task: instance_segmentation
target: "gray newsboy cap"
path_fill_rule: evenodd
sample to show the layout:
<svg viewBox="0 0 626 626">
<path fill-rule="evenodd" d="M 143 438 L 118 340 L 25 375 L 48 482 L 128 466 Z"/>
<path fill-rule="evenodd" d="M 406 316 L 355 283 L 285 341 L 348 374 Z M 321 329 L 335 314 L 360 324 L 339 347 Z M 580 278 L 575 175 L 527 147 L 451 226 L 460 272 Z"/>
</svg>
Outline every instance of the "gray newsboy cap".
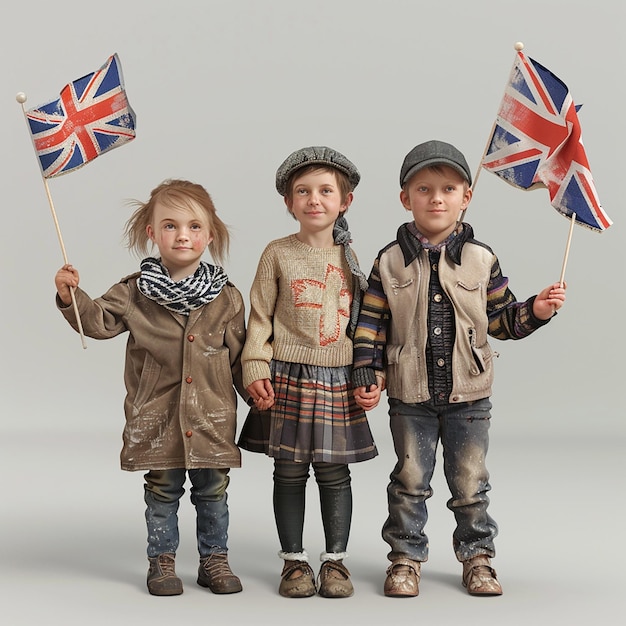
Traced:
<svg viewBox="0 0 626 626">
<path fill-rule="evenodd" d="M 332 167 L 344 173 L 347 177 L 352 190 L 357 186 L 360 180 L 360 174 L 355 165 L 342 154 L 328 147 L 322 146 L 313 146 L 297 150 L 287 157 L 277 170 L 276 175 L 276 189 L 280 195 L 285 196 L 287 192 L 287 184 L 292 174 L 299 169 L 306 166 L 316 164 Z"/>
<path fill-rule="evenodd" d="M 402 187 L 409 179 L 414 174 L 425 167 L 436 165 L 447 165 L 453 168 L 471 185 L 472 181 L 470 170 L 468 165 L 464 156 L 457 148 L 450 144 L 445 142 L 435 140 L 431 140 L 418 145 L 411 150 L 406 156 L 402 165 L 400 173 L 400 186 Z"/>
</svg>

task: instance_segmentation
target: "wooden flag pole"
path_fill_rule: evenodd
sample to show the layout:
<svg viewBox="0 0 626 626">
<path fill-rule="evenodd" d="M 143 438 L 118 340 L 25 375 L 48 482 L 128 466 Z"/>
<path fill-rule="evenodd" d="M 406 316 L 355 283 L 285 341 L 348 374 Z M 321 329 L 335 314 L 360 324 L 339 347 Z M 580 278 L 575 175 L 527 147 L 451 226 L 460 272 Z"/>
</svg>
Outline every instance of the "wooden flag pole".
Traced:
<svg viewBox="0 0 626 626">
<path fill-rule="evenodd" d="M 65 265 L 69 263 L 59 224 L 49 188 L 46 178 L 42 175 L 42 179 L 54 222 Z M 71 298 L 77 322 L 79 332 L 83 349 L 87 348 L 81 320 L 75 296 L 75 287 L 70 287 Z M 27 99 L 26 94 L 19 92 L 16 96 L 16 100 L 21 106 L 26 121 L 26 115 L 24 105 Z"/>
<path fill-rule="evenodd" d="M 573 232 L 574 227 L 576 220 L 576 213 L 572 213 L 571 218 L 570 225 L 566 247 L 563 261 L 561 274 L 559 283 L 562 288 L 564 284 L 565 271 L 568 259 L 569 253 Z"/>
<path fill-rule="evenodd" d="M 475 174 L 471 188 L 473 193 L 475 189 L 480 173 L 482 169 L 482 165 L 493 136 L 495 129 L 497 121 L 497 116 L 492 125 L 491 130 L 488 136 L 488 140 L 483 151 L 477 170 Z M 521 42 L 515 42 L 514 49 L 518 52 L 524 48 L 524 44 Z M 467 207 L 460 216 L 459 221 L 463 221 Z M 515 61 L 511 70 L 512 73 L 515 66 Z M 511 83 L 510 76 L 507 84 Z M 517 53 L 516 56 L 517 59 Z"/>
</svg>

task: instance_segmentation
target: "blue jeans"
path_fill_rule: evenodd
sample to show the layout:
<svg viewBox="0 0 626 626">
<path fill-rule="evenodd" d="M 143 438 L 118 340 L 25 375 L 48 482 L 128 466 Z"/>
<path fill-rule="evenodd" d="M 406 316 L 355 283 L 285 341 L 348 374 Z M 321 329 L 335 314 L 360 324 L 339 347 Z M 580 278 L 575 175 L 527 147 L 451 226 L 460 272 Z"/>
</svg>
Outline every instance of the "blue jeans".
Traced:
<svg viewBox="0 0 626 626">
<path fill-rule="evenodd" d="M 151 470 L 145 474 L 144 497 L 146 504 L 145 516 L 148 534 L 148 557 L 154 557 L 163 553 L 176 553 L 179 543 L 178 516 L 179 501 L 185 491 L 183 487 L 188 473 L 191 484 L 191 501 L 196 509 L 198 550 L 201 558 L 214 553 L 227 553 L 227 545 L 229 517 L 226 489 L 229 483 L 228 468 L 222 469 L 205 469 L 187 470 L 183 469 L 161 470 Z"/>
<path fill-rule="evenodd" d="M 447 501 L 447 507 L 455 514 L 456 526 L 453 536 L 453 547 L 458 561 L 464 561 L 481 554 L 495 557 L 494 540 L 497 534 L 497 525 L 487 512 L 489 501 L 487 493 L 490 489 L 489 476 L 485 463 L 488 447 L 491 401 L 486 398 L 474 402 L 436 406 L 430 401 L 418 404 L 407 404 L 395 399 L 389 399 L 390 426 L 397 459 L 387 490 L 389 516 L 383 527 L 382 537 L 391 546 L 388 559 L 407 558 L 417 561 L 426 561 L 428 557 L 428 539 L 424 531 L 428 516 L 426 501 L 432 494 L 431 483 L 435 465 L 438 440 L 442 442 L 444 473 L 452 497 Z"/>
</svg>

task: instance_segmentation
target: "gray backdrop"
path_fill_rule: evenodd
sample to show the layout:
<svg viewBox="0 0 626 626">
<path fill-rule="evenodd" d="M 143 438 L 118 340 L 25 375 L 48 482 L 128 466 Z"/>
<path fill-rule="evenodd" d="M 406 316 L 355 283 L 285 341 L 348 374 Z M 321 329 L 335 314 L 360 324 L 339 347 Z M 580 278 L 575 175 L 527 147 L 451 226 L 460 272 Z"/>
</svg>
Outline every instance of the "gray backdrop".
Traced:
<svg viewBox="0 0 626 626">
<path fill-rule="evenodd" d="M 48 2 L 36 1 L 5 6 L 0 25 L 2 59 L 2 180 L 5 226 L 2 247 L 2 419 L 0 423 L 0 473 L 6 478 L 0 516 L 0 601 L 10 624 L 31 624 L 62 616 L 67 624 L 150 623 L 155 619 L 210 620 L 215 614 L 234 623 L 270 623 L 297 615 L 301 624 L 388 621 L 409 616 L 443 624 L 459 618 L 470 625 L 492 617 L 508 623 L 586 623 L 601 611 L 611 616 L 626 579 L 619 554 L 624 471 L 623 338 L 620 321 L 624 309 L 622 199 L 624 128 L 624 4 L 611 1 L 551 0 L 452 2 L 325 0 L 306 2 L 291 0 Z M 398 201 L 398 171 L 404 155 L 417 143 L 434 138 L 457 144 L 476 173 L 520 39 L 527 54 L 564 79 L 578 105 L 584 142 L 601 201 L 615 225 L 601 234 L 576 226 L 566 272 L 567 304 L 549 326 L 522 342 L 494 343 L 498 352 L 489 465 L 492 475 L 492 512 L 500 526 L 497 566 L 505 592 L 502 598 L 479 600 L 466 596 L 451 548 L 452 518 L 446 508 L 447 490 L 438 467 L 429 525 L 432 558 L 423 568 L 422 594 L 416 600 L 396 601 L 382 597 L 386 548 L 379 535 L 386 514 L 385 485 L 394 461 L 384 402 L 369 415 L 381 455 L 353 468 L 355 509 L 349 561 L 355 579 L 356 596 L 340 603 L 314 598 L 295 604 L 276 595 L 280 565 L 271 508 L 271 461 L 246 452 L 242 469 L 231 472 L 231 562 L 244 583 L 243 595 L 219 598 L 195 586 L 194 516 L 187 498 L 181 504 L 181 547 L 177 566 L 187 589 L 181 598 L 161 600 L 147 596 L 141 475 L 120 472 L 118 462 L 122 425 L 124 337 L 102 343 L 87 339 L 87 350 L 55 309 L 53 276 L 63 260 L 33 149 L 15 93 L 25 91 L 31 108 L 55 97 L 65 84 L 100 67 L 114 51 L 120 55 L 129 99 L 138 119 L 136 140 L 49 184 L 68 255 L 81 274 L 81 286 L 95 297 L 139 266 L 121 242 L 130 198 L 144 199 L 166 177 L 185 177 L 205 185 L 232 232 L 231 256 L 225 270 L 246 297 L 265 243 L 297 229 L 274 188 L 274 171 L 290 151 L 306 145 L 330 145 L 354 160 L 363 175 L 348 216 L 358 257 L 367 274 L 378 250 L 393 238 L 398 225 L 409 218 Z M 550 206 L 547 191 L 521 192 L 483 170 L 466 217 L 480 239 L 493 246 L 519 300 L 559 279 L 569 223 Z M 315 564 L 323 548 L 316 489 L 311 485 L 305 542 Z"/>
</svg>

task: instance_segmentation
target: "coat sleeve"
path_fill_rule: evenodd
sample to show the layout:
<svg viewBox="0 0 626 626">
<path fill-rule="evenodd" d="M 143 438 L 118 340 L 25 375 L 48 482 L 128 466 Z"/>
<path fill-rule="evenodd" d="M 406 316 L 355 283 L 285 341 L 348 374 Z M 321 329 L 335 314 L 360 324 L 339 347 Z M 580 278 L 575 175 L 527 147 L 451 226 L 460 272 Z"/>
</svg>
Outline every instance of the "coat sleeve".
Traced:
<svg viewBox="0 0 626 626">
<path fill-rule="evenodd" d="M 127 282 L 120 282 L 113 286 L 102 296 L 94 300 L 89 297 L 82 289 L 78 288 L 75 291 L 76 302 L 84 334 L 95 339 L 108 339 L 116 336 L 128 330 L 125 320 L 131 303 L 129 288 Z M 57 296 L 56 303 L 60 311 L 73 328 L 78 332 L 78 324 L 73 305 L 65 306 Z"/>
<path fill-rule="evenodd" d="M 243 384 L 241 357 L 246 337 L 245 320 L 245 311 L 243 299 L 239 291 L 233 286 L 229 293 L 234 306 L 234 316 L 227 322 L 225 330 L 224 342 L 229 351 L 229 355 L 233 382 L 236 389 L 245 402 L 249 401 L 250 397 Z"/>
</svg>

